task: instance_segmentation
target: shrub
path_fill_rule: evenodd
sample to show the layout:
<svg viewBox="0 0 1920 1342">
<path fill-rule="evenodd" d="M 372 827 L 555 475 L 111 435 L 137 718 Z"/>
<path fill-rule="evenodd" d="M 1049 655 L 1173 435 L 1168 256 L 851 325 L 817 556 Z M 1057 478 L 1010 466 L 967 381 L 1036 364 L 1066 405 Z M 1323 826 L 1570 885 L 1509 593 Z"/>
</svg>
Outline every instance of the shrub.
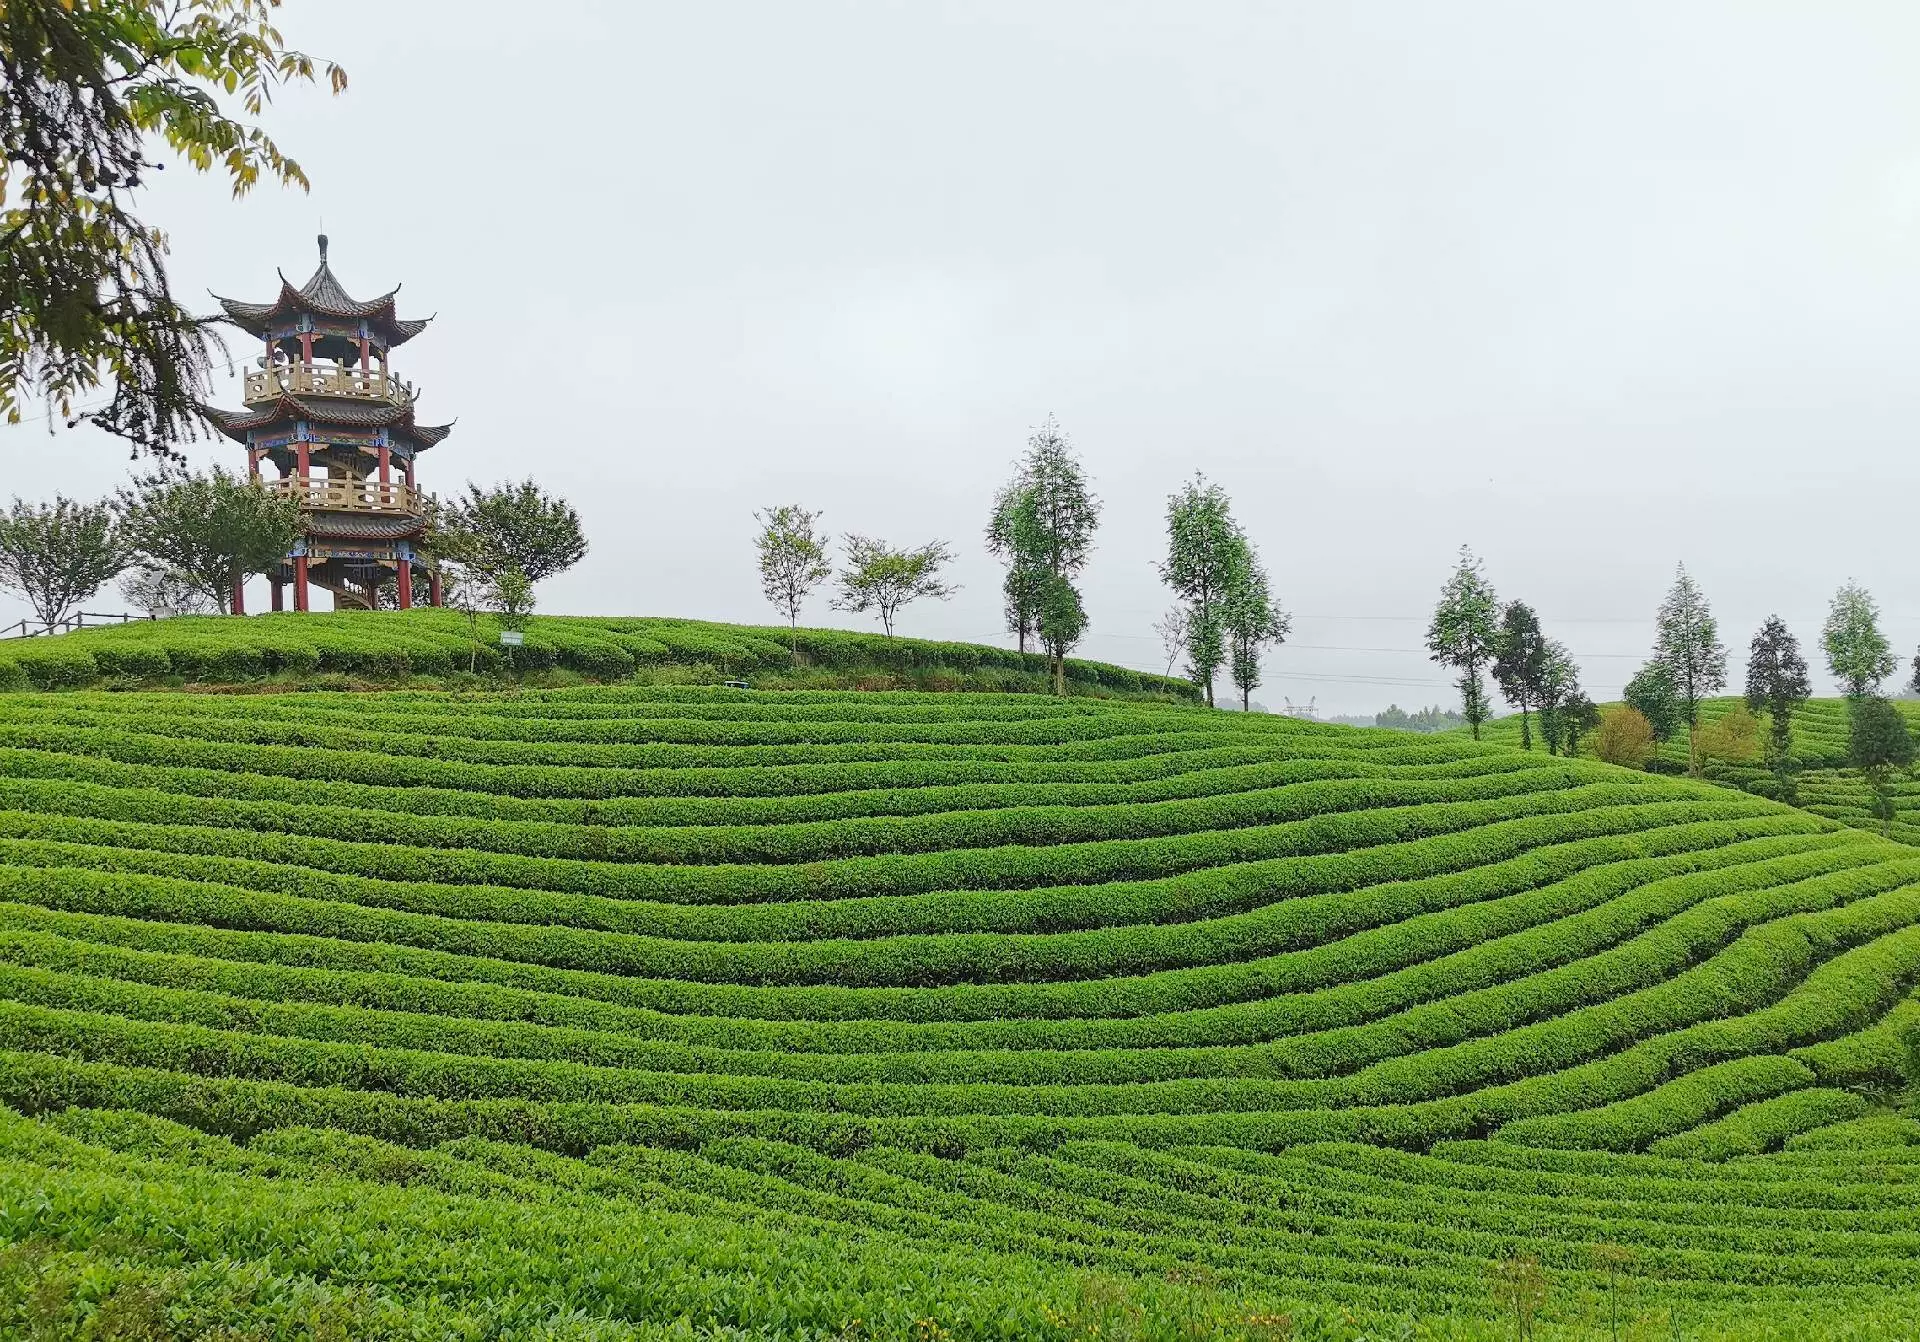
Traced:
<svg viewBox="0 0 1920 1342">
<path fill-rule="evenodd" d="M 1739 703 L 1708 723 L 1699 733 L 1699 749 L 1703 760 L 1715 760 L 1732 763 L 1747 763 L 1759 758 L 1760 744 L 1758 723 L 1744 703 Z"/>
<path fill-rule="evenodd" d="M 1599 724 L 1592 739 L 1592 749 L 1596 757 L 1608 763 L 1634 768 L 1643 768 L 1655 755 L 1655 744 L 1652 726 L 1643 713 L 1631 706 L 1613 705 L 1602 709 Z"/>
</svg>

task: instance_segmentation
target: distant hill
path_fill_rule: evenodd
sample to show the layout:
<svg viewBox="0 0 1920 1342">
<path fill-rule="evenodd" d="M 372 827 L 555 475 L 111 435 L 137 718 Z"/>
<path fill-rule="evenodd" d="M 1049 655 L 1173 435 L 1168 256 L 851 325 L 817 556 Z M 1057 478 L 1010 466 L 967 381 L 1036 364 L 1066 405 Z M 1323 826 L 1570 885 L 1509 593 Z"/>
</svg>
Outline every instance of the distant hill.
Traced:
<svg viewBox="0 0 1920 1342">
<path fill-rule="evenodd" d="M 1047 690 L 1045 658 L 987 645 L 900 638 L 841 630 L 801 629 L 796 637 L 801 661 L 796 667 L 788 629 L 661 618 L 535 616 L 526 627 L 523 647 L 502 648 L 498 622 L 490 615 L 471 628 L 467 617 L 452 610 L 419 609 L 407 612 L 280 613 L 244 617 L 192 616 L 90 628 L 56 636 L 0 641 L 0 690 L 182 684 L 238 685 L 273 680 L 347 687 L 458 681 L 471 673 L 562 685 L 570 681 L 676 683 L 747 679 L 762 687 L 1019 691 Z M 1074 693 L 1192 698 L 1197 694 L 1190 682 L 1092 661 L 1068 659 L 1067 680 Z"/>
</svg>

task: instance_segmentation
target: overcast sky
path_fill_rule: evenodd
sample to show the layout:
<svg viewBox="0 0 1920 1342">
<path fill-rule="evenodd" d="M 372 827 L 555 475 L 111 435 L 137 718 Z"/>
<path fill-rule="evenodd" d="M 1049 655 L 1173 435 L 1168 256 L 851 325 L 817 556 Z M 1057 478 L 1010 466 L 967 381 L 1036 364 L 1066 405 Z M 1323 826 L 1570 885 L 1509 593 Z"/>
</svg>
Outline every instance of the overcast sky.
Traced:
<svg viewBox="0 0 1920 1342">
<path fill-rule="evenodd" d="M 439 314 L 394 364 L 423 387 L 422 418 L 459 425 L 420 467 L 430 489 L 532 474 L 581 508 L 592 549 L 579 568 L 541 588 L 543 611 L 771 621 L 751 564 L 752 509 L 789 500 L 824 509 L 833 529 L 957 545 L 959 596 L 906 612 L 903 633 L 1001 642 L 997 572 L 979 542 L 989 500 L 1033 426 L 1052 411 L 1082 452 L 1107 510 L 1087 582 L 1088 655 L 1149 669 L 1164 665 L 1149 625 L 1169 601 L 1155 574 L 1166 496 L 1197 468 L 1226 487 L 1296 621 L 1257 698 L 1350 712 L 1452 699 L 1444 676 L 1419 650 L 1426 616 L 1460 543 L 1482 552 L 1501 595 L 1528 599 L 1579 658 L 1595 697 L 1613 697 L 1650 643 L 1651 613 L 1681 560 L 1700 578 L 1739 670 L 1752 629 L 1777 610 L 1813 649 L 1829 593 L 1850 576 L 1874 591 L 1903 660 L 1920 637 L 1915 455 L 1920 409 L 1920 9 L 1899 3 L 1064 3 L 449 3 L 288 0 L 287 39 L 349 68 L 348 94 L 289 93 L 269 111 L 269 128 L 312 174 L 312 194 L 266 188 L 235 204 L 220 182 L 171 166 L 145 209 L 172 236 L 176 292 L 270 299 L 277 266 L 304 282 L 323 221 L 337 275 L 360 297 L 402 282 L 402 315 Z M 125 450 L 92 430 L 45 432 L 45 423 L 0 429 L 0 495 L 103 494 L 125 476 Z M 225 439 L 190 450 L 196 462 L 245 460 Z M 818 599 L 813 623 L 859 625 Z"/>
</svg>

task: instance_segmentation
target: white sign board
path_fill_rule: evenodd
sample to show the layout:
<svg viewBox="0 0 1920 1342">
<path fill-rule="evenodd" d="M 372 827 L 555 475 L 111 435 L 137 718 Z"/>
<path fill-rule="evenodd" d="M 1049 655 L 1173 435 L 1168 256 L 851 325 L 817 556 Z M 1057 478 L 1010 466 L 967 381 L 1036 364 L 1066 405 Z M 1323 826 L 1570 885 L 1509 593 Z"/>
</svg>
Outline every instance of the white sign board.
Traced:
<svg viewBox="0 0 1920 1342">
<path fill-rule="evenodd" d="M 516 631 L 502 631 L 499 640 L 502 645 L 512 647 L 522 646 L 524 642 L 524 636 L 522 632 Z"/>
</svg>

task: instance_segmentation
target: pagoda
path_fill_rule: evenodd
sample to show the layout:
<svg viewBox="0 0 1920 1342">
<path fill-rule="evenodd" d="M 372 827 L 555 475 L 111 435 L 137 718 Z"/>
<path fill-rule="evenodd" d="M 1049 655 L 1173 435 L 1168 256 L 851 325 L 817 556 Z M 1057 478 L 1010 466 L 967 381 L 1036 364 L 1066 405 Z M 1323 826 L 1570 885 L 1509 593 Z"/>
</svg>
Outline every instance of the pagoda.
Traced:
<svg viewBox="0 0 1920 1342">
<path fill-rule="evenodd" d="M 369 301 L 351 298 L 328 266 L 328 237 L 319 236 L 319 269 L 298 289 L 280 273 L 281 291 L 271 303 L 251 303 L 215 296 L 228 322 L 264 342 L 264 352 L 245 373 L 244 411 L 202 407 L 224 434 L 247 447 L 250 477 L 261 481 L 263 460 L 277 468 L 278 477 L 263 480 L 267 489 L 300 504 L 303 536 L 270 578 L 273 610 L 282 610 L 284 584 L 292 583 L 294 610 L 308 611 L 310 583 L 332 590 L 335 609 L 374 608 L 380 591 L 391 576 L 401 610 L 413 606 L 417 567 L 427 580 L 429 605 L 442 602 L 438 571 L 419 549 L 425 529 L 425 496 L 416 485 L 416 457 L 445 438 L 453 426 L 416 424 L 414 388 L 392 373 L 390 352 L 422 331 L 432 318 L 405 320 L 396 316 L 395 289 Z M 242 594 L 235 588 L 234 613 L 242 613 Z"/>
</svg>

